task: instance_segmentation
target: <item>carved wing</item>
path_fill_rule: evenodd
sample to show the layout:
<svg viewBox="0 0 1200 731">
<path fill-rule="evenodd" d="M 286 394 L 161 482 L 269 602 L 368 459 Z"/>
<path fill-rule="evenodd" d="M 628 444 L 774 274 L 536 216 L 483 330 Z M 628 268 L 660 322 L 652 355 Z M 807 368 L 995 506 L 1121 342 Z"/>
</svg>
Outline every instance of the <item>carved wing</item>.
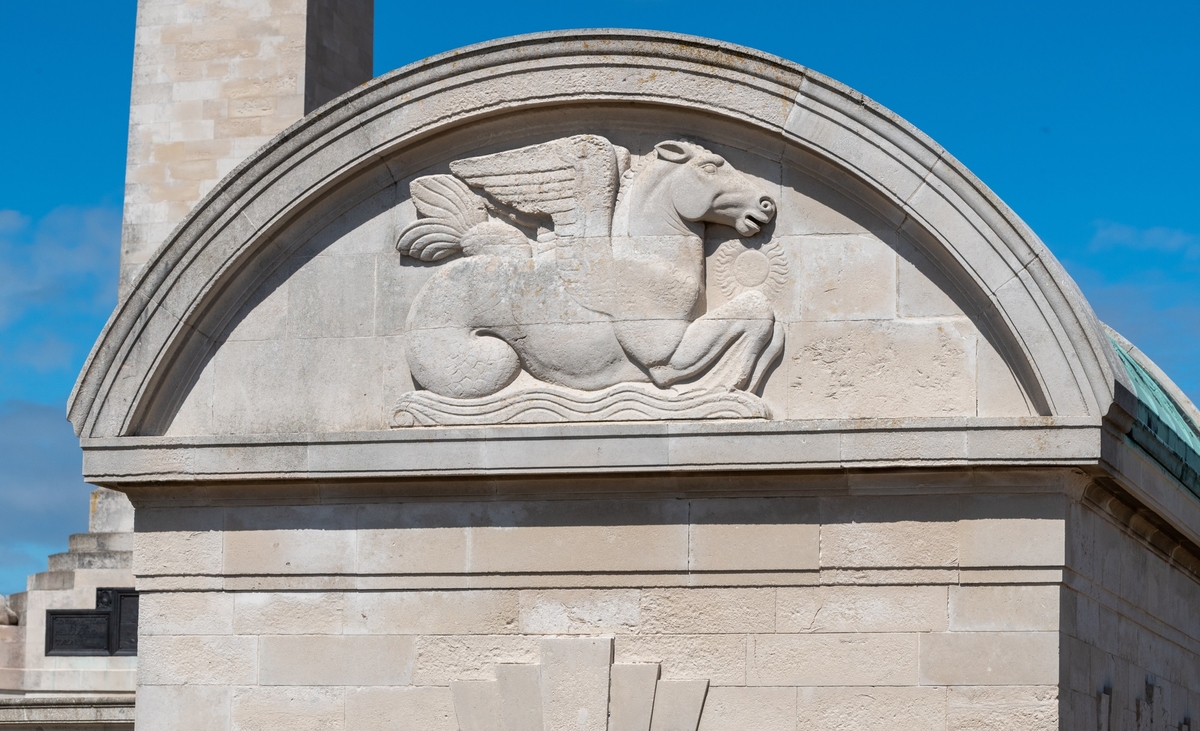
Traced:
<svg viewBox="0 0 1200 731">
<path fill-rule="evenodd" d="M 484 201 L 460 180 L 450 175 L 431 175 L 415 179 L 410 185 L 410 193 L 420 218 L 407 226 L 401 233 L 397 242 L 397 249 L 403 254 L 425 261 L 438 261 L 460 251 L 464 234 L 474 226 L 488 219 Z"/>
<path fill-rule="evenodd" d="M 453 174 L 475 188 L 481 189 L 497 201 L 520 212 L 537 217 L 550 217 L 559 240 L 604 237 L 610 236 L 613 210 L 619 185 L 620 165 L 617 149 L 605 138 L 595 135 L 578 135 L 523 148 L 452 162 L 450 168 Z"/>
</svg>

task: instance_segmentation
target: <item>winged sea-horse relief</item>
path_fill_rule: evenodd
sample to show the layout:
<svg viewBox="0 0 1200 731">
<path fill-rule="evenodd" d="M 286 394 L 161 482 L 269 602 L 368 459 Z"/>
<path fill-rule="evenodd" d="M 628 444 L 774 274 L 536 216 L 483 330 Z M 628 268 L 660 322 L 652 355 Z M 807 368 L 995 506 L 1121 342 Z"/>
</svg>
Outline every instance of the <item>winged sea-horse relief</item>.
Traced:
<svg viewBox="0 0 1200 731">
<path fill-rule="evenodd" d="M 683 418 L 767 418 L 767 408 L 753 393 L 782 349 L 784 335 L 765 293 L 748 290 L 704 313 L 704 230 L 706 223 L 725 224 L 746 238 L 757 233 L 775 216 L 776 204 L 769 195 L 720 156 L 690 142 L 662 141 L 641 164 L 632 165 L 630 152 L 597 135 L 579 135 L 509 151 L 451 162 L 450 173 L 415 178 L 409 189 L 419 217 L 402 231 L 396 246 L 403 255 L 431 263 L 446 260 L 417 293 L 406 320 L 406 358 L 418 390 L 402 395 L 391 420 L 394 426 Z"/>
</svg>

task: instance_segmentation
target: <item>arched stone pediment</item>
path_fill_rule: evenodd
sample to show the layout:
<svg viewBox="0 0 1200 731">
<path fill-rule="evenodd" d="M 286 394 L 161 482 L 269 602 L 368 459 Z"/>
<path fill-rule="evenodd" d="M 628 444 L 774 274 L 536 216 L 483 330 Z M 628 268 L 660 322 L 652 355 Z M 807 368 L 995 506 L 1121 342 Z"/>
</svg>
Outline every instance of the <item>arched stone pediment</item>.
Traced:
<svg viewBox="0 0 1200 731">
<path fill-rule="evenodd" d="M 159 249 L 104 331 L 78 383 L 68 413 L 81 437 L 214 438 L 237 435 L 387 432 L 378 439 L 434 439 L 421 414 L 461 414 L 456 402 L 431 406 L 420 398 L 491 398 L 494 385 L 464 390 L 434 383 L 447 361 L 415 359 L 453 346 L 436 339 L 415 344 L 410 331 L 438 328 L 438 313 L 462 314 L 466 295 L 423 301 L 427 320 L 415 319 L 413 304 L 472 247 L 529 248 L 522 256 L 552 261 L 573 245 L 591 281 L 616 281 L 622 286 L 580 295 L 560 263 L 550 268 L 584 310 L 620 324 L 662 305 L 645 319 L 704 324 L 677 338 L 652 327 L 593 338 L 588 317 L 544 337 L 524 326 L 560 315 L 522 314 L 513 374 L 487 372 L 502 386 L 517 376 L 557 413 L 573 409 L 618 422 L 637 412 L 657 423 L 673 408 L 684 416 L 738 416 L 717 429 L 727 435 L 805 421 L 813 434 L 840 422 L 907 419 L 1004 420 L 1026 425 L 1099 424 L 1112 402 L 1120 369 L 1092 311 L 1061 266 L 1017 216 L 939 146 L 886 110 L 830 79 L 779 58 L 713 41 L 658 33 L 588 30 L 508 39 L 463 49 L 395 71 L 343 96 L 293 126 L 228 176 Z M 638 234 L 627 210 L 636 178 L 655 164 L 695 165 L 704 153 L 719 156 L 721 171 L 743 176 L 722 191 L 754 190 L 754 201 L 770 201 L 769 219 L 744 226 L 746 213 L 683 215 L 703 247 L 695 252 L 694 301 L 662 303 L 663 280 L 641 279 L 649 236 L 663 246 L 684 246 L 660 231 Z M 714 390 L 746 394 L 741 407 L 650 403 L 662 389 L 701 381 L 721 367 L 728 371 Z M 417 249 L 395 250 L 422 220 L 454 232 L 449 260 L 425 262 Z M 459 208 L 480 207 L 482 218 L 452 222 L 413 191 L 430 180 L 465 192 Z M 542 286 L 502 268 L 493 280 L 477 272 L 461 292 L 479 292 L 482 283 L 510 282 L 492 293 L 498 303 Z M 599 219 L 614 250 L 627 247 L 612 263 L 588 260 Z M 630 391 L 591 411 L 571 394 L 618 387 Z M 516 190 L 535 173 L 543 190 L 573 189 L 571 203 Z M 508 320 L 460 322 L 499 344 Z M 439 423 L 488 428 L 471 414 Z M 483 409 L 503 422 L 505 403 Z M 504 427 L 543 435 L 549 426 Z M 588 167 L 601 158 L 615 161 L 611 170 Z M 567 161 L 551 171 L 537 156 Z M 464 233 L 487 218 L 494 228 Z M 606 179 L 613 189 L 590 203 Z M 647 424 L 646 437 L 667 432 Z M 408 412 L 393 406 L 408 395 Z"/>
</svg>

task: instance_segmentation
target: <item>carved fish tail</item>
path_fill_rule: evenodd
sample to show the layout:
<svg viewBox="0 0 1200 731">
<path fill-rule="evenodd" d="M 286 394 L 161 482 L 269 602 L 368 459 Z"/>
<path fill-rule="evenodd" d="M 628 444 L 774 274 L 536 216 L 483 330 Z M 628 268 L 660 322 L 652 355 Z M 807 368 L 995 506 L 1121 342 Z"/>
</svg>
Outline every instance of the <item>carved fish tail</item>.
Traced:
<svg viewBox="0 0 1200 731">
<path fill-rule="evenodd" d="M 462 238 L 474 226 L 489 219 L 484 200 L 470 189 L 468 185 L 452 175 L 439 174 L 421 177 L 410 183 L 410 193 L 420 218 L 403 228 L 397 242 L 397 249 L 404 255 L 430 262 L 439 261 L 462 250 Z"/>
</svg>

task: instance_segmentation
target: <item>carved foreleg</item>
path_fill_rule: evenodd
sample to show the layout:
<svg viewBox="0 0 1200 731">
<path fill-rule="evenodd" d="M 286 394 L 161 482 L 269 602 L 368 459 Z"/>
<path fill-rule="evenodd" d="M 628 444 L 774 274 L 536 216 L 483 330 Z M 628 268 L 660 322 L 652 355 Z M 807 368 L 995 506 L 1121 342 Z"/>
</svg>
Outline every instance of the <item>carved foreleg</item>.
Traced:
<svg viewBox="0 0 1200 731">
<path fill-rule="evenodd" d="M 782 331 L 775 323 L 772 308 L 764 295 L 756 291 L 748 291 L 691 323 L 668 363 L 650 366 L 649 371 L 654 382 L 662 388 L 682 381 L 702 376 L 701 381 L 704 386 L 732 389 L 754 389 L 770 364 L 764 360 L 767 355 L 773 361 L 782 346 Z"/>
</svg>

